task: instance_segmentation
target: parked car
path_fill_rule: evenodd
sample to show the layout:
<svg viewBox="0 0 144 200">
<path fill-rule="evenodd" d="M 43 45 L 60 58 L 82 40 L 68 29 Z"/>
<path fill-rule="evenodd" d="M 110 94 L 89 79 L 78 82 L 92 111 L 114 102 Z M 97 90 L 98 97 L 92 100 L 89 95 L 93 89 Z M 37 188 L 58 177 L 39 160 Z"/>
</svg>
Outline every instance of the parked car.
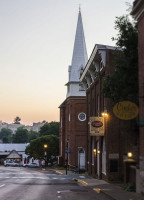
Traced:
<svg viewBox="0 0 144 200">
<path fill-rule="evenodd" d="M 4 165 L 5 167 L 9 166 L 16 167 L 20 166 L 19 163 L 16 163 L 12 161 L 8 161 L 10 162 L 5 162 Z"/>
<path fill-rule="evenodd" d="M 30 163 L 28 164 L 24 164 L 23 167 L 26 167 L 35 168 L 39 167 L 37 163 Z"/>
</svg>

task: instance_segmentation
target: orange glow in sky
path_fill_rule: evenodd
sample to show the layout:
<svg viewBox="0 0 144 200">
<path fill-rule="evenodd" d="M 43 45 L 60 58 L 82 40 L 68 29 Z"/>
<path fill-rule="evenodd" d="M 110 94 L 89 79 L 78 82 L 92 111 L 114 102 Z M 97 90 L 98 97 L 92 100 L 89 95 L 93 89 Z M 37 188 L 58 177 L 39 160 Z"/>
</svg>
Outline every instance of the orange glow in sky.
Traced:
<svg viewBox="0 0 144 200">
<path fill-rule="evenodd" d="M 21 118 L 21 123 L 26 125 L 45 120 L 49 122 L 52 121 L 59 121 L 59 105 L 66 99 L 66 86 L 64 86 L 68 80 L 68 67 L 71 63 L 77 21 L 79 8 L 79 3 L 81 6 L 81 10 L 83 23 L 88 56 L 91 54 L 95 44 L 114 45 L 114 41 L 110 40 L 117 35 L 114 26 L 115 17 L 120 16 L 127 13 L 127 7 L 124 0 L 72 0 L 41 0 L 43 1 L 33 0 L 28 1 L 24 0 L 4 0 L 0 2 L 0 25 L 1 29 L 0 34 L 0 120 L 4 122 L 12 123 L 15 117 L 18 116 Z M 134 0 L 128 0 L 126 1 L 132 3 Z"/>
</svg>

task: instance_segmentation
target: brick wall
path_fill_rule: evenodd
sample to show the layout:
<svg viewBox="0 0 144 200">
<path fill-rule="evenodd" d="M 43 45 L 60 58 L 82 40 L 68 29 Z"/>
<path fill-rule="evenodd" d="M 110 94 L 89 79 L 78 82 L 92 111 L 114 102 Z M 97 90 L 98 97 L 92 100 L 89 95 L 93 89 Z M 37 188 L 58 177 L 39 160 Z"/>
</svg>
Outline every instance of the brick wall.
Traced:
<svg viewBox="0 0 144 200">
<path fill-rule="evenodd" d="M 82 112 L 86 113 L 86 97 L 69 97 L 67 100 L 66 106 L 65 119 L 66 123 L 65 132 L 65 142 L 68 138 L 69 140 L 69 148 L 71 149 L 71 153 L 69 155 L 69 163 L 70 165 L 78 167 L 78 147 L 83 147 L 83 148 L 86 153 L 86 149 L 87 145 L 86 146 L 87 140 L 86 124 L 86 120 L 84 121 L 80 121 L 78 118 L 78 114 Z"/>
<path fill-rule="evenodd" d="M 138 25 L 138 47 L 139 63 L 139 96 L 140 96 L 139 100 L 139 104 L 140 110 L 139 108 L 139 113 L 140 121 L 143 117 L 144 119 L 144 12 L 143 14 L 139 20 Z M 144 157 L 144 127 L 140 127 L 140 155 Z"/>
</svg>

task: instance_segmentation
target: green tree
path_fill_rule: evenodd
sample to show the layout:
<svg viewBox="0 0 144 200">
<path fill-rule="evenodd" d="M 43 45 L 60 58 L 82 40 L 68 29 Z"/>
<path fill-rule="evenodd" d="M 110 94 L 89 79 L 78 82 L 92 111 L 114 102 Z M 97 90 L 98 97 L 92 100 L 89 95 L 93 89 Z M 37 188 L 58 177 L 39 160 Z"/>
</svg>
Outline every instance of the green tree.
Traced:
<svg viewBox="0 0 144 200">
<path fill-rule="evenodd" d="M 55 156 L 57 156 L 59 153 L 59 138 L 55 135 L 46 135 L 41 137 L 40 137 L 33 140 L 31 140 L 30 144 L 27 146 L 25 151 L 27 155 L 28 154 L 31 158 L 32 157 L 39 159 L 45 159 L 45 151 L 47 154 L 47 159 L 50 159 L 52 155 Z M 44 148 L 44 144 L 47 144 L 48 146 L 45 150 Z"/>
<path fill-rule="evenodd" d="M 28 132 L 28 138 L 29 142 L 32 140 L 37 138 L 38 136 L 39 138 L 39 133 L 35 131 L 31 130 L 29 131 Z"/>
<path fill-rule="evenodd" d="M 2 139 L 3 143 L 8 143 L 12 142 L 12 130 L 6 128 L 2 128 L 0 132 L 0 139 Z"/>
<path fill-rule="evenodd" d="M 47 135 L 55 135 L 59 136 L 59 122 L 51 121 L 53 122 L 47 123 L 46 123 L 41 127 L 39 132 L 40 134 L 40 136 Z"/>
<path fill-rule="evenodd" d="M 117 48 L 118 47 L 122 48 L 122 51 L 116 50 L 114 57 L 115 55 L 115 57 L 113 65 L 114 65 L 114 70 L 113 74 L 107 75 L 106 75 L 104 79 L 103 88 L 104 96 L 112 99 L 115 103 L 122 100 L 130 100 L 135 102 L 138 103 L 138 49 L 137 45 L 138 39 L 137 27 L 135 22 L 131 22 L 128 16 L 123 16 L 121 17 L 117 17 L 115 23 L 115 29 L 119 31 L 116 38 L 112 39 L 116 41 Z"/>
<path fill-rule="evenodd" d="M 28 130 L 23 128 L 24 127 L 19 127 L 21 128 L 18 128 L 16 132 L 13 136 L 13 143 L 27 143 L 28 141 Z"/>
<path fill-rule="evenodd" d="M 14 124 L 20 124 L 21 118 L 17 116 L 14 120 Z"/>
<path fill-rule="evenodd" d="M 2 139 L 3 143 L 10 143 L 9 138 L 8 136 L 4 136 Z"/>
</svg>

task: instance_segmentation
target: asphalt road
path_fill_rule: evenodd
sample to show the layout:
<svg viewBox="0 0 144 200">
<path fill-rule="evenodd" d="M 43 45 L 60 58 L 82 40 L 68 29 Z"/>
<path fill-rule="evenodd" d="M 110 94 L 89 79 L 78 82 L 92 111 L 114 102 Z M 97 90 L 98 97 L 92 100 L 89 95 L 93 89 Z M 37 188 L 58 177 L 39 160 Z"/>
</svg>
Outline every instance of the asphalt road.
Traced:
<svg viewBox="0 0 144 200">
<path fill-rule="evenodd" d="M 71 175 L 62 175 L 58 174 L 54 171 L 50 170 L 48 171 L 44 171 L 40 169 L 32 169 L 20 167 L 5 167 L 1 166 L 0 169 L 0 200 L 59 200 L 57 199 L 64 200 L 112 200 L 107 196 L 106 196 L 102 193 L 99 194 L 88 187 L 86 187 L 72 180 L 74 177 Z"/>
</svg>

